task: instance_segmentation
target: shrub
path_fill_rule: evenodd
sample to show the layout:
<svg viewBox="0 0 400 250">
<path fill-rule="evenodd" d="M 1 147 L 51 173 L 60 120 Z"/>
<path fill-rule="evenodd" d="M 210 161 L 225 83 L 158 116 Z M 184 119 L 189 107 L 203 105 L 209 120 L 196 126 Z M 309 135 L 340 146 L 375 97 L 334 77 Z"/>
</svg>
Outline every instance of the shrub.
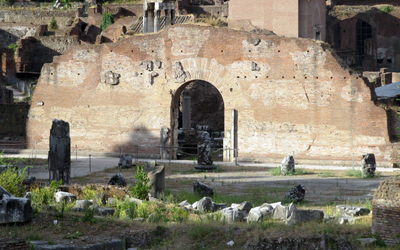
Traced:
<svg viewBox="0 0 400 250">
<path fill-rule="evenodd" d="M 0 173 L 0 185 L 6 190 L 12 194 L 18 197 L 22 197 L 22 196 L 26 190 L 22 185 L 22 181 L 26 178 L 28 177 L 27 170 L 27 169 L 31 167 L 32 166 L 28 166 L 21 170 L 13 166 L 16 162 L 23 160 L 19 158 L 11 158 L 13 157 L 8 158 L 3 156 L 3 151 L 0 155 L 0 165 L 5 165 L 7 168 L 7 170 Z"/>
<path fill-rule="evenodd" d="M 124 219 L 127 217 L 130 219 L 135 219 L 138 213 L 137 204 L 134 202 L 129 201 L 129 199 L 127 196 L 124 201 L 118 200 L 116 200 L 115 207 L 115 211 L 114 216 L 117 217 Z"/>
<path fill-rule="evenodd" d="M 100 24 L 100 27 L 101 31 L 105 30 L 107 27 L 114 23 L 114 18 L 112 13 L 106 13 L 102 15 L 102 20 Z"/>
<path fill-rule="evenodd" d="M 18 47 L 18 45 L 14 43 L 9 45 L 8 46 L 9 49 L 13 49 L 14 53 L 15 53 Z"/>
<path fill-rule="evenodd" d="M 51 182 L 49 187 L 39 188 L 35 188 L 32 192 L 32 196 L 31 200 L 33 205 L 41 206 L 44 205 L 49 205 L 53 203 L 54 203 L 55 198 L 54 194 L 58 188 L 62 185 L 62 181 L 60 180 L 59 182 L 53 181 Z"/>
<path fill-rule="evenodd" d="M 135 197 L 139 199 L 146 200 L 148 199 L 148 195 L 152 187 L 148 185 L 148 184 L 150 180 L 147 173 L 143 171 L 144 166 L 140 167 L 138 165 L 136 175 L 135 173 L 136 182 L 135 186 L 130 185 L 131 189 L 131 194 Z"/>
<path fill-rule="evenodd" d="M 145 202 L 144 202 L 138 207 L 137 212 L 137 216 L 140 218 L 146 218 L 148 217 L 150 213 L 149 208 L 149 203 Z"/>
<path fill-rule="evenodd" d="M 94 217 L 94 216 L 96 213 L 95 209 L 90 207 L 84 210 L 84 214 L 83 217 L 80 218 L 80 221 L 85 222 L 93 223 L 97 220 Z"/>
<path fill-rule="evenodd" d="M 58 27 L 57 23 L 54 16 L 53 16 L 50 22 L 49 27 L 50 30 L 56 30 Z"/>
<path fill-rule="evenodd" d="M 387 13 L 391 12 L 394 8 L 391 6 L 384 6 L 381 10 L 382 12 Z"/>
</svg>

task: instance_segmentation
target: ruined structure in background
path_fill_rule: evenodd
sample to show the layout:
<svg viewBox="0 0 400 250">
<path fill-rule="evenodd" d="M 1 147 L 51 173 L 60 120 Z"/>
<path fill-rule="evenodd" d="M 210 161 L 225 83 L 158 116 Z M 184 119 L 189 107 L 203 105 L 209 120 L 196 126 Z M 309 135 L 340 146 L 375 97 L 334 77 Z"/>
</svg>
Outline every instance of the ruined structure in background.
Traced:
<svg viewBox="0 0 400 250">
<path fill-rule="evenodd" d="M 48 156 L 49 168 L 49 181 L 58 181 L 62 180 L 63 184 L 70 184 L 71 172 L 71 147 L 70 130 L 69 123 L 62 120 L 53 119 L 52 126 L 50 132 L 50 139 Z"/>
<path fill-rule="evenodd" d="M 45 105 L 31 107 L 28 122 L 28 143 L 31 148 L 36 140 L 38 150 L 48 148 L 48 134 L 41 132 L 49 129 L 49 120 L 56 118 L 70 122 L 72 139 L 79 149 L 103 152 L 131 152 L 143 156 L 160 156 L 160 128 L 170 128 L 170 136 L 165 143 L 171 147 L 178 147 L 179 105 L 181 94 L 191 82 L 201 80 L 212 84 L 222 96 L 224 107 L 224 128 L 223 147 L 233 149 L 223 160 L 234 160 L 234 149 L 239 149 L 240 160 L 280 160 L 294 150 L 297 159 L 303 162 L 317 162 L 322 159 L 333 164 L 345 160 L 352 161 L 352 154 L 359 155 L 369 152 L 374 154 L 378 163 L 389 165 L 393 158 L 392 144 L 389 139 L 386 112 L 374 104 L 370 89 L 360 77 L 352 75 L 341 66 L 326 44 L 307 39 L 290 38 L 233 30 L 190 25 L 174 25 L 159 33 L 128 38 L 115 43 L 81 46 L 55 58 L 55 62 L 44 66 L 33 98 L 33 103 L 41 102 Z M 104 79 L 105 73 L 110 71 L 120 74 L 118 86 L 107 84 Z M 153 61 L 153 68 L 144 67 L 145 62 Z M 177 152 L 171 152 L 171 158 L 175 157 Z"/>
<path fill-rule="evenodd" d="M 175 24 L 175 0 L 145 0 L 143 6 L 143 33 L 149 33 L 158 32 L 160 29 L 160 24 L 162 12 L 163 11 L 166 17 L 165 23 L 165 27 Z"/>
<path fill-rule="evenodd" d="M 372 201 L 372 234 L 378 233 L 387 245 L 392 245 L 399 244 L 400 242 L 398 235 L 400 228 L 400 220 L 399 216 L 400 210 L 400 203 L 399 199 L 400 193 L 400 176 L 387 178 L 383 181 L 375 192 L 374 197 Z"/>
<path fill-rule="evenodd" d="M 229 14 L 228 19 L 229 27 L 234 28 L 241 28 L 247 30 L 251 30 L 257 28 L 270 30 L 279 35 L 290 37 L 312 38 L 318 40 L 325 41 L 326 37 L 326 0 L 315 0 L 311 1 L 303 0 L 253 0 L 250 5 L 249 2 L 241 0 L 229 0 Z"/>
<path fill-rule="evenodd" d="M 386 7 L 382 5 L 374 6 L 369 4 L 390 4 L 399 5 L 398 1 L 380 1 L 363 1 L 362 5 L 358 5 L 360 1 L 338 1 L 338 4 L 347 4 L 342 6 L 338 5 L 331 8 L 328 13 L 327 20 L 327 42 L 330 43 L 337 53 L 344 61 L 348 65 L 359 69 L 363 71 L 378 71 L 382 68 L 386 68 L 389 71 L 400 71 L 400 53 L 397 48 L 400 46 L 400 32 L 398 32 L 400 21 L 399 7 Z M 355 6 L 350 6 L 352 2 Z"/>
</svg>

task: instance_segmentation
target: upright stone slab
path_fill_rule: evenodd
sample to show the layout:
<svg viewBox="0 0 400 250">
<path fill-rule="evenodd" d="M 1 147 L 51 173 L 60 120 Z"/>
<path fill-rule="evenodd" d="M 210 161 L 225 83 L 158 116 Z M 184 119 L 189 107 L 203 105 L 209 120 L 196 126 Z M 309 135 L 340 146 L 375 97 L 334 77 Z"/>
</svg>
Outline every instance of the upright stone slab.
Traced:
<svg viewBox="0 0 400 250">
<path fill-rule="evenodd" d="M 62 180 L 64 184 L 70 184 L 71 163 L 70 158 L 70 154 L 71 150 L 70 145 L 70 134 L 69 123 L 61 120 L 54 119 L 52 123 L 52 127 L 50 131 L 50 148 L 48 153 L 49 169 L 49 177 L 50 181 L 58 181 Z"/>
<path fill-rule="evenodd" d="M 361 170 L 364 176 L 369 175 L 374 176 L 374 175 L 376 168 L 376 163 L 374 154 L 365 154 L 362 156 L 361 165 Z"/>
<path fill-rule="evenodd" d="M 202 138 L 200 142 L 199 142 L 197 146 L 198 154 L 198 164 L 195 168 L 195 169 L 200 170 L 213 170 L 217 167 L 213 164 L 212 154 L 211 143 L 210 137 L 208 132 L 203 132 L 201 136 Z"/>
<path fill-rule="evenodd" d="M 164 192 L 165 188 L 165 168 L 162 164 L 161 166 L 156 164 L 146 163 L 146 167 L 145 167 L 144 171 L 148 172 L 148 176 L 150 180 L 148 184 L 151 188 L 150 192 L 150 196 L 154 198 L 159 198 L 162 193 Z"/>
<path fill-rule="evenodd" d="M 289 155 L 284 158 L 281 163 L 281 171 L 282 175 L 286 175 L 288 172 L 293 171 L 294 173 L 295 169 L 295 164 L 294 157 L 291 155 Z"/>
</svg>

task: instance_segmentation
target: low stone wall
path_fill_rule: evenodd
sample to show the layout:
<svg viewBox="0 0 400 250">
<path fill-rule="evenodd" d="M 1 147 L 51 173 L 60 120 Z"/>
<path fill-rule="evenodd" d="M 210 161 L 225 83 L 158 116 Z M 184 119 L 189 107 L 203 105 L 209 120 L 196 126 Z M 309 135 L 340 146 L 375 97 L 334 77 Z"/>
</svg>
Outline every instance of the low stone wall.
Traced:
<svg viewBox="0 0 400 250">
<path fill-rule="evenodd" d="M 25 103 L 21 104 L 0 104 L 0 135 L 4 135 L 3 136 L 12 134 L 13 135 L 19 135 L 24 136 L 26 133 L 26 121 L 30 106 L 29 104 Z M 4 249 L 1 246 L 0 249 Z"/>
<path fill-rule="evenodd" d="M 19 239 L 0 239 L 0 249 L 19 250 L 27 250 L 31 249 L 28 245 L 26 241 L 27 240 Z"/>
<path fill-rule="evenodd" d="M 373 215 L 372 222 L 372 233 L 377 233 L 380 235 L 387 245 L 392 245 L 400 243 L 400 239 L 398 235 L 400 231 L 400 199 L 400 177 L 392 177 L 383 181 L 375 192 L 374 198 L 372 202 Z"/>
</svg>

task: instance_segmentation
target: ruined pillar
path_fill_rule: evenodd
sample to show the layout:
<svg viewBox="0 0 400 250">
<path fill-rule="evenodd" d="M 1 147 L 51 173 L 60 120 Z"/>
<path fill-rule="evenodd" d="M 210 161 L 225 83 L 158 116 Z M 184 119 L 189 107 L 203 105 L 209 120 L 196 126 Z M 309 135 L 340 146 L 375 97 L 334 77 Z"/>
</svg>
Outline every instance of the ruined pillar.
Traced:
<svg viewBox="0 0 400 250">
<path fill-rule="evenodd" d="M 175 10 L 173 9 L 171 9 L 171 17 L 170 24 L 173 25 L 175 24 Z"/>
<path fill-rule="evenodd" d="M 191 129 L 191 98 L 189 92 L 185 91 L 183 94 L 182 107 L 182 127 L 184 131 L 187 131 Z"/>
<path fill-rule="evenodd" d="M 158 9 L 157 8 L 158 5 L 156 5 L 156 9 L 154 13 L 155 14 L 154 19 L 154 32 L 158 32 L 160 29 L 160 19 L 161 11 Z"/>
<path fill-rule="evenodd" d="M 147 21 L 148 21 L 147 29 L 148 33 L 153 33 L 154 31 L 154 9 L 150 10 L 148 10 L 148 17 Z"/>
<path fill-rule="evenodd" d="M 165 28 L 167 28 L 170 24 L 171 20 L 170 11 L 167 7 L 165 10 L 166 21 L 165 22 Z"/>
<path fill-rule="evenodd" d="M 69 123 L 61 120 L 54 119 L 52 123 L 52 127 L 50 131 L 50 139 L 48 156 L 49 168 L 49 181 L 58 181 L 62 180 L 64 184 L 70 184 L 71 163 L 70 160 L 70 136 Z"/>
<path fill-rule="evenodd" d="M 146 10 L 144 11 L 143 20 L 143 33 L 148 33 L 148 28 L 147 30 L 148 22 L 148 11 Z"/>
</svg>

